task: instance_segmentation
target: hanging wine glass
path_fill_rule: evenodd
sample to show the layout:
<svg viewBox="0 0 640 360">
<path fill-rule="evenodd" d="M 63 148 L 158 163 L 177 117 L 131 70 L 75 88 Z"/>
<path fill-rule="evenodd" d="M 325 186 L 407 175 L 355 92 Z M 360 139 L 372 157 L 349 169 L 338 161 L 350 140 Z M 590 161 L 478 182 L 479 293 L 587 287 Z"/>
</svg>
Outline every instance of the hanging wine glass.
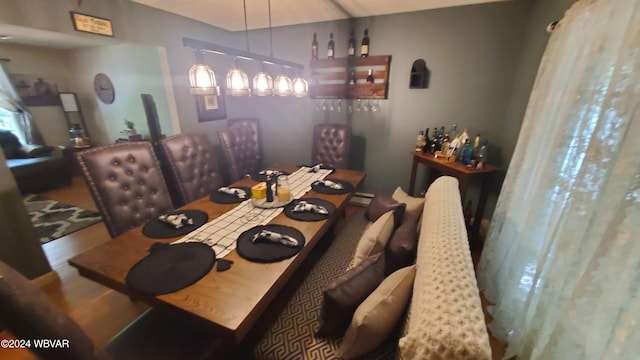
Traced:
<svg viewBox="0 0 640 360">
<path fill-rule="evenodd" d="M 327 100 L 325 99 L 323 99 L 322 106 L 322 111 L 327 111 Z"/>
<path fill-rule="evenodd" d="M 332 112 L 335 110 L 335 100 L 333 99 L 331 99 L 329 103 L 328 109 L 331 113 Z"/>
<path fill-rule="evenodd" d="M 371 106 L 370 99 L 365 103 L 363 103 L 363 111 L 365 112 L 369 112 L 371 110 Z"/>
<path fill-rule="evenodd" d="M 379 101 L 380 100 L 376 99 L 374 104 L 372 105 L 371 110 L 373 112 L 379 112 L 380 110 Z"/>
<path fill-rule="evenodd" d="M 359 97 L 356 102 L 355 111 L 358 112 L 362 111 L 363 110 L 362 103 L 361 99 Z"/>
<path fill-rule="evenodd" d="M 354 112 L 353 100 L 347 100 L 347 112 L 351 114 Z"/>
<path fill-rule="evenodd" d="M 316 102 L 315 111 L 320 111 L 321 109 L 321 100 L 317 100 Z"/>
<path fill-rule="evenodd" d="M 343 108 L 342 101 L 340 98 L 337 102 L 336 109 L 336 110 L 338 113 L 342 113 Z"/>
</svg>

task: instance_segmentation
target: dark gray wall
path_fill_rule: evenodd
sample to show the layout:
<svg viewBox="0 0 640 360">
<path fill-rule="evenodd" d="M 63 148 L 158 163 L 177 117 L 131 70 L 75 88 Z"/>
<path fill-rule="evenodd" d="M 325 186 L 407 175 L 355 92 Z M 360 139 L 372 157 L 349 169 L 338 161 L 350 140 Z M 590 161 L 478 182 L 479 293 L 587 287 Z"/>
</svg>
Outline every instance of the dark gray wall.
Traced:
<svg viewBox="0 0 640 360">
<path fill-rule="evenodd" d="M 572 1 L 533 0 L 517 0 L 367 18 L 284 27 L 273 29 L 274 56 L 306 64 L 307 76 L 311 37 L 317 32 L 322 55 L 330 32 L 336 37 L 336 57 L 345 56 L 348 30 L 353 25 L 359 40 L 365 28 L 369 28 L 371 37 L 371 55 L 392 55 L 389 91 L 389 100 L 381 101 L 381 111 L 376 114 L 326 114 L 314 111 L 315 101 L 308 99 L 284 98 L 226 98 L 228 117 L 257 117 L 261 119 L 266 163 L 305 163 L 309 161 L 312 125 L 323 122 L 351 123 L 355 139 L 353 167 L 364 169 L 368 175 L 363 191 L 372 192 L 380 188 L 390 191 L 398 185 L 408 187 L 412 148 L 418 131 L 426 127 L 458 125 L 459 129 L 467 128 L 472 136 L 478 133 L 489 139 L 492 148 L 490 161 L 506 169 L 515 143 L 538 64 L 548 38 L 544 28 L 549 21 L 560 18 Z M 187 72 L 193 61 L 192 50 L 182 47 L 182 37 L 186 36 L 242 49 L 246 48 L 243 32 L 233 33 L 125 0 L 84 0 L 81 7 L 76 0 L 59 0 L 55 2 L 43 0 L 0 0 L 0 22 L 92 37 L 97 36 L 73 31 L 68 11 L 73 10 L 112 19 L 116 39 L 128 42 L 166 46 L 182 132 L 205 132 L 217 144 L 217 131 L 226 121 L 198 123 L 194 101 L 188 90 Z M 429 89 L 408 90 L 409 68 L 416 58 L 423 58 L 432 72 Z M 255 52 L 269 54 L 268 30 L 250 31 L 250 49 Z M 207 54 L 206 59 L 222 81 L 233 60 L 224 56 Z M 256 64 L 241 63 L 252 77 L 257 69 Z"/>
</svg>

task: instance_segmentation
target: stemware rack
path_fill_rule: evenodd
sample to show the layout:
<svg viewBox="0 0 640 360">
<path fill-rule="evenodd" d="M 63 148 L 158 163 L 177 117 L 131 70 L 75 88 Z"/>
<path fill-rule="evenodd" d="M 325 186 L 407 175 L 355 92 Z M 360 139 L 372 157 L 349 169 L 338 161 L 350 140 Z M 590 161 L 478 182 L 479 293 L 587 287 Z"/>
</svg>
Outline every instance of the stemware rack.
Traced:
<svg viewBox="0 0 640 360">
<path fill-rule="evenodd" d="M 380 56 L 370 56 L 365 58 L 355 57 L 314 60 L 310 61 L 311 81 L 309 88 L 309 96 L 313 99 L 388 99 L 389 68 L 391 59 L 390 54 Z M 373 69 L 374 84 L 367 84 L 366 80 L 369 69 Z M 352 71 L 355 72 L 356 84 L 348 84 Z"/>
</svg>

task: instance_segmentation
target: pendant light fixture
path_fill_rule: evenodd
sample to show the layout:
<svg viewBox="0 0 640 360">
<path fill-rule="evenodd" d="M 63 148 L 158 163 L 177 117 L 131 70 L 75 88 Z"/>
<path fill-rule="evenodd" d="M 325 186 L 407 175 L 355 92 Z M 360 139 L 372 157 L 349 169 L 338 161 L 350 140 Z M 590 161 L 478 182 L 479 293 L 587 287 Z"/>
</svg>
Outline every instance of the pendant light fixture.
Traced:
<svg viewBox="0 0 640 360">
<path fill-rule="evenodd" d="M 234 60 L 234 67 L 227 73 L 226 80 L 227 87 L 226 91 L 228 95 L 235 96 L 248 96 L 252 93 L 249 87 L 248 77 L 246 73 L 237 66 L 237 56 Z M 243 0 L 244 13 L 245 31 L 245 35 L 247 47 L 247 52 L 250 52 L 249 47 L 248 30 L 247 19 L 246 0 Z"/>
<path fill-rule="evenodd" d="M 253 93 L 258 96 L 266 96 L 273 95 L 273 81 L 270 75 L 265 72 L 265 63 L 261 61 L 260 67 L 260 71 L 254 76 L 253 81 Z M 271 57 L 273 57 L 272 34 L 271 11 L 270 1 L 268 2 L 269 20 L 270 47 Z"/>
<path fill-rule="evenodd" d="M 300 76 L 298 72 L 296 76 L 292 81 L 293 93 L 294 97 L 306 97 L 308 94 L 308 85 L 307 81 Z"/>
<path fill-rule="evenodd" d="M 195 64 L 189 69 L 190 89 L 190 93 L 196 95 L 220 95 L 220 89 L 216 82 L 215 74 L 211 68 L 204 63 L 204 57 L 202 51 L 195 51 Z"/>
<path fill-rule="evenodd" d="M 274 93 L 279 96 L 290 96 L 292 93 L 292 83 L 291 79 L 287 76 L 285 67 L 282 73 L 276 77 L 275 84 Z"/>
</svg>

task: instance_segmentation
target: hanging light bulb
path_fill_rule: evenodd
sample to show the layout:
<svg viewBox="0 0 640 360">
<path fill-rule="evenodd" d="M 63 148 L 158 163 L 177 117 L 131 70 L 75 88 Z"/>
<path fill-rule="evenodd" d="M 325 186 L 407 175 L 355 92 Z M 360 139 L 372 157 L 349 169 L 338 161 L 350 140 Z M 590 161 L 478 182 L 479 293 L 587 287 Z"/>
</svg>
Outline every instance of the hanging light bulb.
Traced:
<svg viewBox="0 0 640 360">
<path fill-rule="evenodd" d="M 234 67 L 227 73 L 226 78 L 226 86 L 227 84 L 226 92 L 228 95 L 235 96 L 250 96 L 250 91 L 248 77 L 246 73 L 237 67 L 237 60 L 238 59 L 234 58 Z"/>
<path fill-rule="evenodd" d="M 220 89 L 216 82 L 215 74 L 211 68 L 204 63 L 202 51 L 195 51 L 195 57 L 196 63 L 189 69 L 190 89 L 191 94 L 200 95 L 220 95 Z"/>
<path fill-rule="evenodd" d="M 282 96 L 290 96 L 292 92 L 292 83 L 291 79 L 287 76 L 285 68 L 283 72 L 276 77 L 274 91 L 275 95 Z"/>
<path fill-rule="evenodd" d="M 273 95 L 273 81 L 270 75 L 264 71 L 264 63 L 262 63 L 260 72 L 255 75 L 253 79 L 253 94 L 259 96 L 266 96 Z"/>
<path fill-rule="evenodd" d="M 304 79 L 298 74 L 293 80 L 292 83 L 293 91 L 293 95 L 296 97 L 306 97 L 308 94 L 308 84 L 306 80 Z"/>
</svg>

